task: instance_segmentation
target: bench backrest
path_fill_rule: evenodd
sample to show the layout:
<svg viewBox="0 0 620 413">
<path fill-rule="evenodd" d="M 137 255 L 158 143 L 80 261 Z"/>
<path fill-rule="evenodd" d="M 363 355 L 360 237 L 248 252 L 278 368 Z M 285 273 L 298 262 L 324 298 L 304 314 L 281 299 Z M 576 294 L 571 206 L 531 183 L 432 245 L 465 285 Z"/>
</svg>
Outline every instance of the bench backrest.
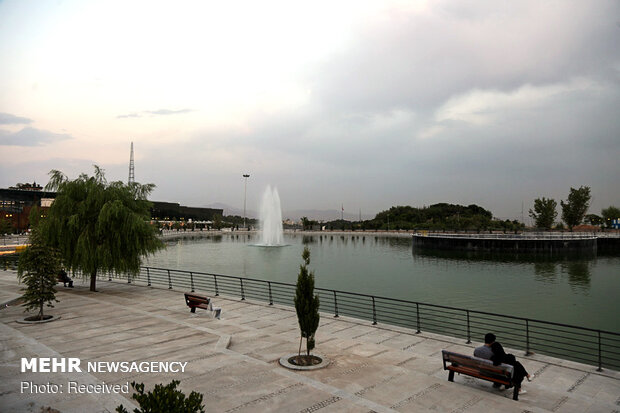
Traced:
<svg viewBox="0 0 620 413">
<path fill-rule="evenodd" d="M 195 294 L 184 293 L 185 297 L 186 303 L 189 307 L 190 304 L 209 304 L 210 300 L 210 299 L 204 296 L 194 295 Z"/>
<path fill-rule="evenodd" d="M 442 350 L 442 354 L 444 366 L 446 370 L 446 364 L 449 363 L 454 366 L 458 366 L 472 368 L 484 373 L 495 376 L 501 376 L 509 379 L 512 378 L 513 372 L 513 366 L 506 364 L 501 364 L 497 366 L 494 366 L 492 360 L 482 359 L 480 358 Z"/>
</svg>

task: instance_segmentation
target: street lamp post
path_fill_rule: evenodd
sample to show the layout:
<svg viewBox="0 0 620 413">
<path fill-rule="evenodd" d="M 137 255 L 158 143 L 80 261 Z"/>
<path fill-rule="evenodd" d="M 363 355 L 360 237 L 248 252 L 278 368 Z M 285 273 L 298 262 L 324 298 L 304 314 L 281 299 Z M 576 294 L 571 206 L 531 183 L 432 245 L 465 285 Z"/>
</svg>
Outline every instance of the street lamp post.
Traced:
<svg viewBox="0 0 620 413">
<path fill-rule="evenodd" d="M 243 225 L 245 231 L 247 229 L 246 224 L 246 205 L 247 185 L 247 178 L 251 175 L 247 174 L 243 174 L 244 179 L 245 177 L 244 192 L 244 214 Z"/>
</svg>

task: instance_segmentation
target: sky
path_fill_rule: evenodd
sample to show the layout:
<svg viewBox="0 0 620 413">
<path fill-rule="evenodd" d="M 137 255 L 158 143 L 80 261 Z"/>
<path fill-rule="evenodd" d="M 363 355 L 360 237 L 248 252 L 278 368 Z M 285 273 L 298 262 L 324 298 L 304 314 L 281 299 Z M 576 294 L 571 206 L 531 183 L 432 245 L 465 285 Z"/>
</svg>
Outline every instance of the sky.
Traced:
<svg viewBox="0 0 620 413">
<path fill-rule="evenodd" d="M 135 180 L 157 185 L 150 199 L 199 206 L 221 203 L 243 209 L 245 174 L 251 174 L 247 181 L 247 208 L 256 211 L 266 185 L 277 186 L 284 210 L 306 209 L 335 210 L 371 215 L 395 205 L 427 206 L 439 202 L 482 205 L 500 219 L 521 219 L 540 197 L 566 200 L 571 187 L 592 187 L 591 214 L 620 203 L 620 8 L 619 0 L 501 1 L 240 1 L 60 1 L 2 0 L 0 10 L 0 187 L 6 188 L 20 182 L 47 183 L 49 170 L 62 170 L 70 179 L 92 171 L 95 164 L 105 169 L 108 181 L 128 179 L 130 144 L 134 142 Z"/>
</svg>

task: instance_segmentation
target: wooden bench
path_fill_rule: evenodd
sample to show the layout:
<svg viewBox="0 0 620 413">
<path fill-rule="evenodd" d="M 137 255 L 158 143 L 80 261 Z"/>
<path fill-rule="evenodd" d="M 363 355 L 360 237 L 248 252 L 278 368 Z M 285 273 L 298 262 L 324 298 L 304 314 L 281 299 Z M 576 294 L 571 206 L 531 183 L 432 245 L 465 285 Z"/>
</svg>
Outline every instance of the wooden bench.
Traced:
<svg viewBox="0 0 620 413">
<path fill-rule="evenodd" d="M 191 313 L 195 313 L 196 308 L 200 308 L 214 312 L 214 317 L 220 319 L 221 308 L 213 307 L 211 301 L 208 297 L 199 295 L 192 293 L 184 293 L 186 305 L 190 308 Z"/>
<path fill-rule="evenodd" d="M 443 350 L 442 354 L 444 370 L 449 370 L 448 381 L 454 382 L 454 372 L 485 380 L 502 385 L 514 387 L 513 396 L 513 400 L 518 400 L 519 388 L 513 381 L 513 366 L 506 364 L 495 366 L 491 360 L 484 359 Z"/>
<path fill-rule="evenodd" d="M 63 273 L 59 273 L 57 277 L 57 282 L 59 282 L 63 283 L 64 287 L 67 287 L 67 283 L 68 283 L 70 288 L 73 288 L 73 281 L 65 272 Z"/>
</svg>

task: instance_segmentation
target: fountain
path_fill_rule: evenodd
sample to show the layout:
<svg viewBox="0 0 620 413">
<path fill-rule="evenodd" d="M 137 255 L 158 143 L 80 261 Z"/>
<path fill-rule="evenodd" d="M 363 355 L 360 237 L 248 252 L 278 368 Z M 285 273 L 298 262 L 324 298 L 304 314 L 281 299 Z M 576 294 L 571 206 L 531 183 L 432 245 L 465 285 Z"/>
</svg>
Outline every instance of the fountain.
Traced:
<svg viewBox="0 0 620 413">
<path fill-rule="evenodd" d="M 281 208 L 279 195 L 277 189 L 268 185 L 263 195 L 260 210 L 261 242 L 257 245 L 264 246 L 283 246 L 283 232 Z"/>
</svg>

